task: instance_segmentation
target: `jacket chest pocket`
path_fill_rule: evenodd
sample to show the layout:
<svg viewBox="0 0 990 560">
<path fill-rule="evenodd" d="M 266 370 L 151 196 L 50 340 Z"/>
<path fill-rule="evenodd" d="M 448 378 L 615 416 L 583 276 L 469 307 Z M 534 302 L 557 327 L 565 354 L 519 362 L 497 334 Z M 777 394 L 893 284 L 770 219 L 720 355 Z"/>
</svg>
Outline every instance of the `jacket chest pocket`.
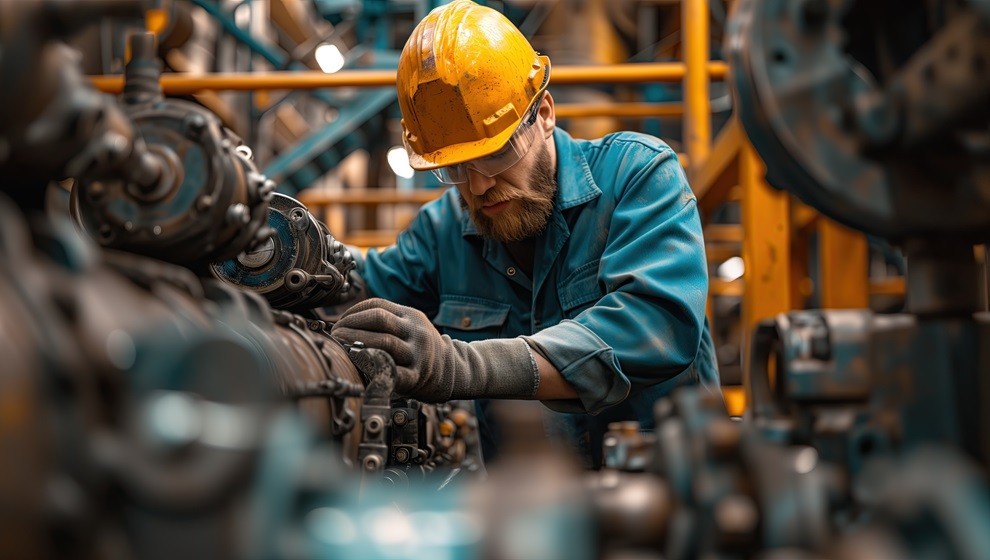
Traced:
<svg viewBox="0 0 990 560">
<path fill-rule="evenodd" d="M 558 292 L 562 311 L 565 318 L 572 319 L 605 295 L 598 280 L 598 272 L 600 260 L 596 260 L 583 264 L 558 282 Z"/>
<path fill-rule="evenodd" d="M 511 306 L 505 303 L 473 297 L 444 295 L 441 300 L 438 312 L 432 321 L 442 332 L 457 340 L 468 341 L 482 340 L 501 337 Z"/>
</svg>

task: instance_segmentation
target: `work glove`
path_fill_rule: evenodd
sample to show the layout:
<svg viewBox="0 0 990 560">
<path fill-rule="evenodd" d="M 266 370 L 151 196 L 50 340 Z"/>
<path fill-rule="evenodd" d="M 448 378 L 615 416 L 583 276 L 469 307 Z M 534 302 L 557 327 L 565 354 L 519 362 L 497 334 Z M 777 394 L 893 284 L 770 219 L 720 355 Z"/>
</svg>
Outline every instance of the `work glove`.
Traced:
<svg viewBox="0 0 990 560">
<path fill-rule="evenodd" d="M 493 398 L 533 398 L 539 386 L 538 368 L 527 343 L 521 338 L 478 341 L 469 343 L 452 339 L 439 333 L 426 315 L 418 310 L 374 297 L 356 304 L 344 313 L 332 328 L 331 335 L 347 343 L 362 342 L 365 346 L 386 351 L 395 360 L 397 375 L 395 392 L 425 402 L 441 402 L 458 399 Z"/>
</svg>

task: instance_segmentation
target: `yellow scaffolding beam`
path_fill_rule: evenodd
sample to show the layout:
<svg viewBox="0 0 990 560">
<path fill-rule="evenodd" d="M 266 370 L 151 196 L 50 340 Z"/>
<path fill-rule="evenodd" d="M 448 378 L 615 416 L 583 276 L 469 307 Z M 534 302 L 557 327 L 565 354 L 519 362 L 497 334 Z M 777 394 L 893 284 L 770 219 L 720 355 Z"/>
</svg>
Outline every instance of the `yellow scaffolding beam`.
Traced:
<svg viewBox="0 0 990 560">
<path fill-rule="evenodd" d="M 380 87 L 395 86 L 395 70 L 343 70 L 332 74 L 315 71 L 285 71 L 253 73 L 176 74 L 168 72 L 161 77 L 162 91 L 167 95 L 184 95 L 206 90 L 217 91 L 303 90 L 342 87 Z M 552 85 L 574 85 L 585 84 L 675 82 L 682 81 L 687 73 L 687 64 L 673 62 L 669 63 L 641 63 L 600 66 L 592 65 L 555 66 L 552 71 Z M 118 75 L 89 76 L 94 86 L 103 92 L 117 94 L 123 91 L 123 75 Z M 696 71 L 692 68 L 692 75 L 699 72 L 712 79 L 722 79 L 727 75 L 727 63 L 714 61 L 706 64 L 702 70 Z"/>
</svg>

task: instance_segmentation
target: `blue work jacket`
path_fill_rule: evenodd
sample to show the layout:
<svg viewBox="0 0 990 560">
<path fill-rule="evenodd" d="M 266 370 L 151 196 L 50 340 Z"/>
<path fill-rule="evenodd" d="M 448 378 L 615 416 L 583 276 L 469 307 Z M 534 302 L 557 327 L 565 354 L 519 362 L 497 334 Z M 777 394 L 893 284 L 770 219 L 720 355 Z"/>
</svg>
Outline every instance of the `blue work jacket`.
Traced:
<svg viewBox="0 0 990 560">
<path fill-rule="evenodd" d="M 580 399 L 544 403 L 553 410 L 547 431 L 568 437 L 598 464 L 601 436 L 611 421 L 636 419 L 646 428 L 653 428 L 653 403 L 679 385 L 699 383 L 718 393 L 717 367 L 705 312 L 708 280 L 701 225 L 695 197 L 675 154 L 662 140 L 638 133 L 620 132 L 594 141 L 576 140 L 559 128 L 555 130 L 558 192 L 547 228 L 536 240 L 532 278 L 519 268 L 502 243 L 482 237 L 461 204 L 455 187 L 422 209 L 394 245 L 379 252 L 371 250 L 359 267 L 370 294 L 422 310 L 445 335 L 465 341 L 523 336 L 538 347 L 576 389 Z"/>
</svg>

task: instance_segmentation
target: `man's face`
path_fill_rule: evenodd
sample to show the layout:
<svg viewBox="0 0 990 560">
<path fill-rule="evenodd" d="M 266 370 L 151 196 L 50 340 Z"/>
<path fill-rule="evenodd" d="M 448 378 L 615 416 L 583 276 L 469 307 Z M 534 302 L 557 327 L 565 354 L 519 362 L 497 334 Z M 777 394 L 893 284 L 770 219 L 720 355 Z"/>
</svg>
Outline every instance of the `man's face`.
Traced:
<svg viewBox="0 0 990 560">
<path fill-rule="evenodd" d="M 462 206 L 470 212 L 470 216 L 482 235 L 503 242 L 519 241 L 535 236 L 543 231 L 550 217 L 557 189 L 555 170 L 550 156 L 548 144 L 544 138 L 534 144 L 528 154 L 516 164 L 498 175 L 489 178 L 473 170 L 469 170 L 469 182 L 456 185 L 461 195 Z"/>
</svg>

